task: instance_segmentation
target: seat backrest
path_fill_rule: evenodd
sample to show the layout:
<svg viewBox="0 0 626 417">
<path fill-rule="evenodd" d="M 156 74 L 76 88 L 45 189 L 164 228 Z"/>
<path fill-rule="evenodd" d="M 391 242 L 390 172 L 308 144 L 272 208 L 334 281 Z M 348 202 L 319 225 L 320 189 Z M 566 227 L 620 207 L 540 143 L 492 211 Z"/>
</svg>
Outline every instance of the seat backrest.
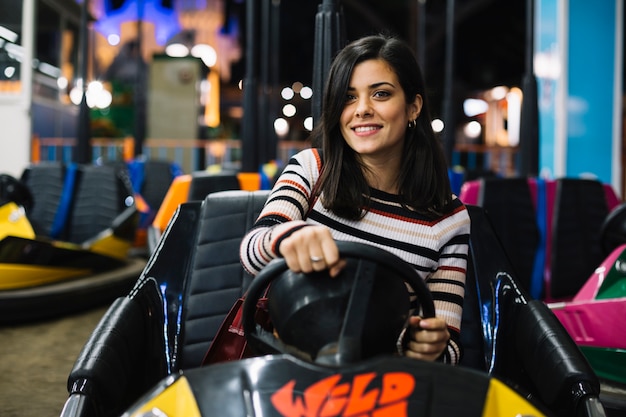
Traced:
<svg viewBox="0 0 626 417">
<path fill-rule="evenodd" d="M 483 207 L 489 215 L 490 220 L 515 271 L 522 286 L 529 291 L 534 280 L 534 265 L 537 258 L 542 256 L 541 236 L 537 221 L 537 199 L 535 193 L 526 178 L 494 178 L 477 179 L 473 184 L 467 184 L 461 197 L 464 203 Z M 538 271 L 543 275 L 543 267 Z"/>
<path fill-rule="evenodd" d="M 233 190 L 209 194 L 204 201 L 200 216 L 194 252 L 184 291 L 182 316 L 183 326 L 180 343 L 181 352 L 179 365 L 181 369 L 200 366 L 204 355 L 228 312 L 236 300 L 243 295 L 250 282 L 252 277 L 243 270 L 239 258 L 239 245 L 245 233 L 251 228 L 266 201 L 269 191 L 250 191 Z"/>
<path fill-rule="evenodd" d="M 147 160 L 142 162 L 142 171 L 143 175 L 140 186 L 137 189 L 136 185 L 134 190 L 138 191 L 148 204 L 153 213 L 157 212 L 173 180 L 179 174 L 171 162 L 164 160 Z"/>
<path fill-rule="evenodd" d="M 82 243 L 94 237 L 99 233 L 111 226 L 116 217 L 122 213 L 132 204 L 133 198 L 132 188 L 127 171 L 119 166 L 105 165 L 81 165 L 78 181 L 69 223 L 67 240 L 76 243 Z"/>
<path fill-rule="evenodd" d="M 204 171 L 199 171 L 191 173 L 191 182 L 189 190 L 188 199 L 189 201 L 196 200 L 204 200 L 209 194 L 221 191 L 230 190 L 236 190 L 240 189 L 240 184 L 236 173 L 211 173 Z"/>
<path fill-rule="evenodd" d="M 507 254 L 523 288 L 530 292 L 533 272 L 533 267 L 541 238 L 536 219 L 536 196 L 532 194 L 528 181 L 524 178 L 511 178 L 507 179 L 495 178 L 488 178 L 483 180 L 481 204 L 486 210 Z"/>
<path fill-rule="evenodd" d="M 203 201 L 209 194 L 221 191 L 240 189 L 240 183 L 235 173 L 212 173 L 204 171 L 197 171 L 190 174 L 177 176 L 172 182 L 156 214 L 153 222 L 148 228 L 148 247 L 150 252 L 153 252 L 161 234 L 175 209 L 180 203 L 188 201 Z"/>
<path fill-rule="evenodd" d="M 605 188 L 602 183 L 596 180 L 584 179 L 563 178 L 555 181 L 554 194 L 554 201 L 551 220 L 550 235 L 548 242 L 550 253 L 548 269 L 548 275 L 546 279 L 546 300 L 549 301 L 573 297 L 602 262 L 605 256 L 602 246 L 601 237 L 602 226 L 609 213 L 609 207 L 607 202 Z"/>
<path fill-rule="evenodd" d="M 72 194 L 73 190 L 64 190 L 65 175 L 66 171 L 65 166 L 60 162 L 40 162 L 42 163 L 32 164 L 27 167 L 22 174 L 21 180 L 29 189 L 33 197 L 33 207 L 28 213 L 28 217 L 37 235 L 51 237 L 55 218 L 58 224 L 65 221 L 68 214 L 67 210 L 62 214 L 58 213 L 60 208 L 64 192 Z M 66 218 L 61 219 L 61 215 Z M 71 199 L 72 195 L 67 196 Z"/>
</svg>

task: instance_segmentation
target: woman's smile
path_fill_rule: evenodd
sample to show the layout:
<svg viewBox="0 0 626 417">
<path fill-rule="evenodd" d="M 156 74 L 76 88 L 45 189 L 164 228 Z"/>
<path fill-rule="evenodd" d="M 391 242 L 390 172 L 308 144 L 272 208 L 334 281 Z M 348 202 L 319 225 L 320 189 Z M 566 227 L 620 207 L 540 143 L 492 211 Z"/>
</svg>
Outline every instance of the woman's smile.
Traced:
<svg viewBox="0 0 626 417">
<path fill-rule="evenodd" d="M 376 133 L 381 129 L 381 125 L 359 125 L 361 126 L 356 126 L 351 129 L 358 135 L 361 136 L 368 136 Z"/>
</svg>

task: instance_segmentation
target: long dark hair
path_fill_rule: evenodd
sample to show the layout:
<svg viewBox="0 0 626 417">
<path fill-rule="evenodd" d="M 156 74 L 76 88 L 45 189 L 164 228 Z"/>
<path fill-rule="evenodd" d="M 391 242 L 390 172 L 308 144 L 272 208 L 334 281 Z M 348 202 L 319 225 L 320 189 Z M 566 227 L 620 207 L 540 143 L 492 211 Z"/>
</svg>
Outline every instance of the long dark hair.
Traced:
<svg viewBox="0 0 626 417">
<path fill-rule="evenodd" d="M 370 188 L 365 178 L 358 154 L 348 146 L 340 132 L 340 117 L 345 105 L 345 98 L 354 66 L 364 61 L 374 59 L 383 60 L 395 71 L 406 97 L 407 103 L 411 103 L 419 93 L 424 101 L 415 127 L 407 127 L 401 171 L 399 175 L 399 194 L 403 205 L 423 213 L 439 214 L 450 201 L 452 193 L 448 177 L 446 160 L 440 143 L 432 130 L 430 113 L 422 73 L 412 50 L 405 42 L 395 37 L 386 35 L 372 35 L 357 40 L 349 44 L 338 53 L 331 66 L 324 92 L 320 121 L 312 134 L 312 143 L 316 146 L 322 145 L 324 165 L 316 191 L 321 194 L 323 206 L 342 217 L 355 220 L 361 218 L 369 204 Z"/>
</svg>

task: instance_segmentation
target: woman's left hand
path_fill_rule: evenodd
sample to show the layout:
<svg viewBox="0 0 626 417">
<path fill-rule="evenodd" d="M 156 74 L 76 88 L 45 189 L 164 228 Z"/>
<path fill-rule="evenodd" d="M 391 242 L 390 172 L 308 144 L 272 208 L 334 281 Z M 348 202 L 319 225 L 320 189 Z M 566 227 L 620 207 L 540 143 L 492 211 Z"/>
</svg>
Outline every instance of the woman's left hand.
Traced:
<svg viewBox="0 0 626 417">
<path fill-rule="evenodd" d="M 405 356 L 412 358 L 428 361 L 434 361 L 443 353 L 447 346 L 450 336 L 445 320 L 435 317 L 431 318 L 411 317 L 409 323 L 410 340 L 405 352 Z"/>
</svg>

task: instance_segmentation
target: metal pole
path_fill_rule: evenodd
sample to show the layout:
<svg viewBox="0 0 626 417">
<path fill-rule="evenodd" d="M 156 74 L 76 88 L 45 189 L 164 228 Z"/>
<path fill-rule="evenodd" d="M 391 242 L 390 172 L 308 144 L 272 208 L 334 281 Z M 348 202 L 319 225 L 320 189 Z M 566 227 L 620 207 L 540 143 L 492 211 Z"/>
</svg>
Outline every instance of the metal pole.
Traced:
<svg viewBox="0 0 626 417">
<path fill-rule="evenodd" d="M 267 58 L 269 62 L 269 70 L 268 85 L 270 93 L 268 100 L 269 114 L 274 115 L 279 114 L 279 108 L 278 95 L 273 93 L 279 91 L 280 69 L 280 10 L 281 0 L 271 0 L 270 5 L 270 21 L 271 23 L 269 37 L 270 56 Z M 278 138 L 273 125 L 273 120 L 271 119 L 266 121 L 268 128 L 268 161 L 277 159 L 278 149 Z"/>
<path fill-rule="evenodd" d="M 16 176 L 20 176 L 23 171 L 24 166 L 33 161 L 36 155 L 30 154 L 33 149 L 31 140 L 33 132 L 32 114 L 33 88 L 33 66 L 25 64 L 33 61 L 35 53 L 34 48 L 36 33 L 36 22 L 37 3 L 33 0 L 24 0 L 21 5 L 22 7 L 22 14 L 21 18 L 22 26 L 21 44 L 24 49 L 23 61 L 20 67 L 21 93 L 21 99 L 16 102 L 15 106 L 15 110 L 19 110 L 21 116 L 15 119 L 15 124 L 16 132 L 23 132 L 24 136 L 20 135 L 20 140 L 11 144 L 11 152 L 4 151 L 4 156 L 0 158 L 0 164 L 5 172 L 10 173 L 12 170 Z M 5 2 L 5 6 L 12 7 Z M 6 130 L 5 131 L 5 137 L 8 137 Z"/>
<path fill-rule="evenodd" d="M 444 89 L 443 112 L 445 126 L 443 132 L 443 142 L 445 155 L 449 164 L 451 164 L 453 151 L 455 140 L 456 120 L 454 110 L 454 91 L 453 87 L 454 77 L 454 63 L 455 9 L 455 0 L 447 0 L 446 21 L 446 38 L 445 61 L 445 74 Z"/>
<path fill-rule="evenodd" d="M 83 0 L 81 12 L 81 22 L 79 40 L 80 38 L 81 52 L 79 58 L 79 74 L 82 81 L 82 96 L 79 108 L 77 144 L 74 157 L 74 161 L 78 163 L 91 163 L 91 147 L 90 140 L 91 136 L 90 125 L 90 110 L 87 104 L 86 94 L 87 88 L 88 67 L 87 63 L 89 50 L 88 43 L 88 12 L 89 0 Z"/>
<path fill-rule="evenodd" d="M 418 61 L 422 69 L 423 77 L 426 78 L 426 4 L 427 0 L 417 0 L 417 11 L 418 9 L 417 18 L 417 55 Z"/>
<path fill-rule="evenodd" d="M 145 67 L 142 54 L 143 48 L 143 30 L 144 0 L 137 0 L 137 56 L 135 56 L 137 68 L 134 89 L 135 115 L 134 142 L 135 145 L 134 150 L 135 157 L 143 153 L 143 145 L 145 140 L 146 122 L 146 80 Z"/>
<path fill-rule="evenodd" d="M 256 135 L 258 135 L 257 126 L 258 128 L 258 90 L 257 79 L 258 53 L 256 44 L 257 34 L 257 1 L 246 1 L 246 72 L 243 85 L 244 103 L 244 114 L 242 130 L 242 171 L 247 172 L 257 172 L 259 167 L 259 161 L 258 157 L 259 147 Z"/>
<path fill-rule="evenodd" d="M 271 0 L 261 0 L 261 9 L 261 55 L 263 58 L 260 62 L 260 84 L 259 107 L 259 124 L 258 129 L 259 149 L 258 160 L 259 164 L 267 162 L 272 159 L 271 155 L 270 122 L 269 100 L 270 94 L 270 75 L 269 71 L 270 57 L 272 53 L 270 45 L 270 32 L 272 24 L 270 14 Z"/>
<path fill-rule="evenodd" d="M 520 130 L 520 167 L 519 172 L 521 176 L 537 176 L 539 172 L 539 121 L 537 81 L 534 72 L 534 0 L 526 0 L 527 8 L 525 73 L 522 82 L 523 99 L 521 111 Z"/>
<path fill-rule="evenodd" d="M 314 51 L 313 74 L 312 80 L 313 84 L 312 113 L 314 122 L 318 123 L 321 113 L 321 104 L 324 86 L 332 60 L 339 49 L 344 46 L 345 40 L 345 29 L 343 23 L 343 18 L 341 9 L 340 0 L 324 0 L 318 7 L 318 11 L 315 20 L 315 40 Z"/>
</svg>

